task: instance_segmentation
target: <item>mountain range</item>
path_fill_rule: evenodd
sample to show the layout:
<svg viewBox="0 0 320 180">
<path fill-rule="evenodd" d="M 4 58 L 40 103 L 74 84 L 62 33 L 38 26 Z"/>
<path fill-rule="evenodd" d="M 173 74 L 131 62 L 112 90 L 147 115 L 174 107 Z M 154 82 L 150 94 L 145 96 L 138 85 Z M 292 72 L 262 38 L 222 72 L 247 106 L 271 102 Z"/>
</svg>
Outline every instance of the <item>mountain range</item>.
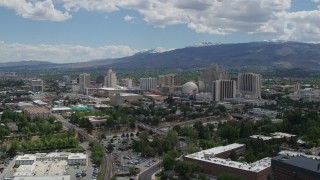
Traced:
<svg viewBox="0 0 320 180">
<path fill-rule="evenodd" d="M 138 69 L 174 69 L 178 68 L 185 69 L 206 67 L 207 66 L 214 63 L 224 67 L 240 68 L 245 67 L 258 67 L 271 68 L 275 67 L 288 68 L 297 68 L 320 69 L 320 44 L 315 44 L 296 42 L 255 42 L 231 44 L 217 44 L 207 43 L 203 45 L 191 46 L 179 49 L 163 52 L 147 51 L 138 53 L 134 55 L 126 57 L 111 59 L 102 59 L 85 62 L 61 64 L 57 64 L 44 61 L 27 61 L 4 63 L 0 63 L 0 71 L 6 71 L 10 70 L 17 71 L 21 70 L 46 69 L 71 69 L 75 70 L 80 69 L 105 69 L 109 68 L 120 69 L 129 69 L 133 70 Z"/>
</svg>

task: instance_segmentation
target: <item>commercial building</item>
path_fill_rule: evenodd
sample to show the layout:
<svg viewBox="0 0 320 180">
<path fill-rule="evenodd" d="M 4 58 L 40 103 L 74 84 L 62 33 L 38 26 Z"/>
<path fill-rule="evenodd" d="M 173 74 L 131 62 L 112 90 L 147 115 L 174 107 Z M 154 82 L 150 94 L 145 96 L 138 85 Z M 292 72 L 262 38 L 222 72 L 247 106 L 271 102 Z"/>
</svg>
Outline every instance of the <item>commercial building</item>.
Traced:
<svg viewBox="0 0 320 180">
<path fill-rule="evenodd" d="M 238 75 L 238 88 L 240 93 L 242 97 L 255 98 L 261 98 L 261 93 L 262 77 L 260 74 L 250 73 L 243 73 Z"/>
<path fill-rule="evenodd" d="M 125 104 L 139 103 L 143 98 L 143 96 L 138 94 L 128 93 L 117 93 L 114 95 L 110 96 L 110 104 L 114 106 L 119 106 Z"/>
<path fill-rule="evenodd" d="M 155 90 L 157 87 L 157 79 L 155 78 L 148 77 L 150 78 L 140 78 L 140 88 L 144 90 Z"/>
<path fill-rule="evenodd" d="M 165 75 L 159 75 L 158 79 L 158 83 L 159 87 L 167 87 L 180 86 L 181 84 L 181 75 L 179 74 L 169 74 Z"/>
<path fill-rule="evenodd" d="M 265 117 L 267 117 L 271 119 L 275 119 L 278 114 L 281 114 L 277 111 L 276 111 L 265 109 L 257 108 L 253 108 L 248 110 L 248 114 L 251 116 L 260 118 Z"/>
<path fill-rule="evenodd" d="M 80 74 L 79 77 L 79 93 L 85 94 L 83 93 L 85 93 L 85 89 L 90 87 L 90 74 L 86 73 L 82 73 L 84 74 Z"/>
<path fill-rule="evenodd" d="M 31 91 L 36 92 L 43 92 L 44 88 L 43 81 L 44 80 L 38 79 L 35 80 L 31 80 Z"/>
<path fill-rule="evenodd" d="M 59 161 L 66 160 L 68 163 L 68 165 L 86 165 L 87 161 L 87 155 L 82 153 L 74 153 L 62 152 L 60 153 L 42 153 L 30 154 L 26 154 L 21 156 L 17 156 L 15 163 L 17 165 L 31 165 L 37 161 Z"/>
<path fill-rule="evenodd" d="M 47 108 L 43 107 L 32 107 L 24 109 L 25 116 L 28 118 L 32 120 L 36 117 L 45 118 L 47 118 L 51 116 L 51 113 Z"/>
<path fill-rule="evenodd" d="M 274 100 L 270 100 L 258 99 L 259 98 L 255 99 L 238 98 L 234 98 L 230 99 L 226 99 L 224 100 L 233 104 L 242 104 L 252 106 L 257 106 L 272 105 L 276 105 L 277 103 L 278 102 Z"/>
<path fill-rule="evenodd" d="M 66 85 L 71 84 L 71 80 L 70 76 L 63 76 L 63 81 L 65 84 Z"/>
<path fill-rule="evenodd" d="M 117 81 L 116 72 L 113 72 L 112 69 L 109 69 L 107 73 L 107 76 L 105 76 L 105 87 L 110 87 L 115 88 L 117 85 Z"/>
<path fill-rule="evenodd" d="M 206 92 L 210 92 L 212 91 L 211 86 L 213 81 L 222 80 L 227 80 L 228 77 L 226 71 L 219 69 L 219 66 L 216 64 L 212 64 L 210 67 L 206 68 L 200 69 L 199 83 L 199 90 L 202 91 Z"/>
<path fill-rule="evenodd" d="M 225 100 L 226 99 L 231 98 L 235 98 L 236 94 L 236 82 L 232 80 L 217 80 L 212 83 L 212 89 L 213 101 L 220 102 Z"/>
<path fill-rule="evenodd" d="M 106 88 L 105 87 L 97 89 L 96 94 L 97 96 L 102 97 L 109 97 L 115 95 L 117 93 L 126 93 L 127 90 L 126 89 L 112 88 Z"/>
<path fill-rule="evenodd" d="M 274 180 L 296 180 L 294 179 L 301 180 L 319 180 L 320 178 L 320 157 L 318 156 L 308 156 L 304 154 L 296 153 L 291 153 L 293 152 L 289 153 L 283 153 L 273 158 L 272 158 L 271 162 L 272 166 L 272 175 Z"/>
<path fill-rule="evenodd" d="M 227 159 L 232 151 L 236 151 L 239 154 L 244 153 L 245 149 L 245 144 L 239 144 L 235 143 L 226 146 L 222 146 L 202 151 L 188 155 L 183 157 L 184 160 L 194 162 L 201 166 L 204 172 L 213 176 L 218 176 L 225 173 L 237 175 L 242 177 L 247 180 L 266 180 L 271 173 L 271 158 L 265 158 L 251 164 L 233 161 Z"/>
</svg>

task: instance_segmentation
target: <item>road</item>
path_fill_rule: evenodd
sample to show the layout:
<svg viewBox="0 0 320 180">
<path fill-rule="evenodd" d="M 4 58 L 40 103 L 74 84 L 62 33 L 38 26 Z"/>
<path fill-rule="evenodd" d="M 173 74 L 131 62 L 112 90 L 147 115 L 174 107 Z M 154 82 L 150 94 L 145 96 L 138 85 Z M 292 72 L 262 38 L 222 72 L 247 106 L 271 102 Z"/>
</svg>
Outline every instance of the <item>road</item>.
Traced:
<svg viewBox="0 0 320 180">
<path fill-rule="evenodd" d="M 161 162 L 160 161 L 153 166 L 144 172 L 140 174 L 139 178 L 137 179 L 140 180 L 151 180 L 151 176 L 159 170 L 160 170 L 160 164 Z"/>
<path fill-rule="evenodd" d="M 64 117 L 59 114 L 57 114 L 53 113 L 53 114 L 57 119 L 58 120 L 62 122 L 63 126 L 64 126 L 69 129 L 73 129 L 82 136 L 89 141 L 93 141 L 99 143 L 100 143 L 98 139 L 89 134 L 84 130 L 75 125 L 68 122 Z M 113 162 L 111 154 L 105 153 L 105 157 L 104 160 L 106 165 L 105 174 L 104 180 L 109 180 L 112 178 L 113 174 L 113 168 L 114 170 Z"/>
</svg>

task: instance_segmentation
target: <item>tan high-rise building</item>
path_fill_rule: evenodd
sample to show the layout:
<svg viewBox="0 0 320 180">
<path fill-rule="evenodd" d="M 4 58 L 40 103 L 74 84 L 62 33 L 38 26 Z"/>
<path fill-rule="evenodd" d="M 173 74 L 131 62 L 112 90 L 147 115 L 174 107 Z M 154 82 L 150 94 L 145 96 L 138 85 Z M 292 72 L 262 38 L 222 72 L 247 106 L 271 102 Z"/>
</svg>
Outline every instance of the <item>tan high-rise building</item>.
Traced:
<svg viewBox="0 0 320 180">
<path fill-rule="evenodd" d="M 242 97 L 253 98 L 261 98 L 261 93 L 262 77 L 260 74 L 250 73 L 243 73 L 238 75 L 238 89 Z"/>
<path fill-rule="evenodd" d="M 82 94 L 86 93 L 86 88 L 89 88 L 91 83 L 90 82 L 90 74 L 86 73 L 82 73 L 84 74 L 80 74 L 79 77 L 79 93 L 84 93 Z"/>
<path fill-rule="evenodd" d="M 158 83 L 159 87 L 167 87 L 180 86 L 181 84 L 181 75 L 179 74 L 169 74 L 165 75 L 159 75 L 158 79 Z"/>
<path fill-rule="evenodd" d="M 235 98 L 236 96 L 236 81 L 230 80 L 217 80 L 212 83 L 212 89 L 213 101 L 220 102 L 225 100 L 223 99 Z"/>
<path fill-rule="evenodd" d="M 226 71 L 219 69 L 219 66 L 216 64 L 212 64 L 210 67 L 206 68 L 200 69 L 199 83 L 199 90 L 201 91 L 208 92 L 212 91 L 211 86 L 213 81 L 220 80 L 227 80 L 228 78 Z"/>
<path fill-rule="evenodd" d="M 107 76 L 105 76 L 105 85 L 106 87 L 110 87 L 115 88 L 117 85 L 117 81 L 116 72 L 113 72 L 112 69 L 109 69 L 107 73 Z"/>
</svg>

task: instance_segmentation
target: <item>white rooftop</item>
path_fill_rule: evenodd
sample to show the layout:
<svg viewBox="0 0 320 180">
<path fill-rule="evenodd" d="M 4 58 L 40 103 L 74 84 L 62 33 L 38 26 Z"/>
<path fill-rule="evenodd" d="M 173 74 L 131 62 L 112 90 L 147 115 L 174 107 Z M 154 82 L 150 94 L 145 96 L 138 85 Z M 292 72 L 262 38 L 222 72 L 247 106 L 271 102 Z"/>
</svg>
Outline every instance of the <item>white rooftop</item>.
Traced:
<svg viewBox="0 0 320 180">
<path fill-rule="evenodd" d="M 229 145 L 223 146 L 221 146 L 209 149 L 199 152 L 199 153 L 206 154 L 219 154 L 223 152 L 228 151 L 242 147 L 246 146 L 243 144 L 234 143 Z"/>
<path fill-rule="evenodd" d="M 302 152 L 288 151 L 282 151 L 277 154 L 285 155 L 290 156 L 291 156 L 295 157 L 293 156 L 303 156 L 307 158 L 310 158 L 320 160 L 320 156 L 310 155 L 308 155 Z"/>
<path fill-rule="evenodd" d="M 259 172 L 271 166 L 271 158 L 268 157 L 255 162 L 250 164 L 249 163 L 245 163 L 234 161 L 232 161 L 228 159 L 217 158 L 212 156 L 206 156 L 204 155 L 212 153 L 217 154 L 222 153 L 222 152 L 231 150 L 245 145 L 241 144 L 234 143 L 226 146 L 222 146 L 202 151 L 185 156 L 185 157 L 210 163 L 219 164 L 223 166 L 226 166 L 244 170 L 246 171 L 255 172 Z"/>
<path fill-rule="evenodd" d="M 273 137 L 260 135 L 253 135 L 251 136 L 250 137 L 250 138 L 255 139 L 261 139 L 265 141 L 273 139 Z"/>
<path fill-rule="evenodd" d="M 14 179 L 12 180 L 68 180 L 72 179 L 70 177 L 70 175 L 65 175 L 61 176 L 39 176 L 23 177 L 14 177 Z"/>
<path fill-rule="evenodd" d="M 269 134 L 275 137 L 282 138 L 284 137 L 289 138 L 297 136 L 295 135 L 286 133 L 280 132 L 274 132 L 276 133 L 271 133 Z"/>
</svg>

